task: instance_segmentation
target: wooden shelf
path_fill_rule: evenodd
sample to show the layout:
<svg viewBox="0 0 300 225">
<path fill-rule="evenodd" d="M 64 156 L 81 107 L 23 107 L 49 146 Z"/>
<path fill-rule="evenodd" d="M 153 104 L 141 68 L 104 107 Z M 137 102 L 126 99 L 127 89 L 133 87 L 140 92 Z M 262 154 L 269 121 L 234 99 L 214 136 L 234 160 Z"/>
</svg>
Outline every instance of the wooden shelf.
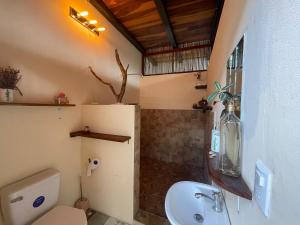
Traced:
<svg viewBox="0 0 300 225">
<path fill-rule="evenodd" d="M 12 103 L 0 102 L 0 106 L 44 106 L 65 107 L 73 107 L 77 105 L 74 104 L 56 104 L 40 103 Z"/>
<path fill-rule="evenodd" d="M 211 106 L 204 107 L 200 106 L 193 106 L 193 109 L 196 110 L 203 110 L 205 113 L 205 111 L 209 111 L 213 109 Z"/>
<path fill-rule="evenodd" d="M 214 158 L 213 159 L 209 158 L 209 150 L 207 150 L 206 155 L 207 162 L 208 166 L 208 171 L 209 175 L 213 181 L 221 187 L 230 192 L 241 197 L 245 198 L 249 200 L 252 200 L 252 193 L 248 186 L 245 182 L 242 177 L 237 177 L 239 178 L 227 176 L 221 173 L 218 169 L 218 162 L 217 160 L 218 156 Z"/>
<path fill-rule="evenodd" d="M 82 137 L 98 139 L 110 141 L 119 142 L 123 143 L 130 140 L 131 138 L 130 136 L 126 136 L 116 135 L 100 133 L 89 132 L 81 131 L 75 131 L 77 132 L 72 132 L 70 133 L 70 137 L 76 137 L 80 136 Z"/>
<path fill-rule="evenodd" d="M 197 85 L 196 84 L 195 89 L 207 89 L 207 85 Z"/>
</svg>

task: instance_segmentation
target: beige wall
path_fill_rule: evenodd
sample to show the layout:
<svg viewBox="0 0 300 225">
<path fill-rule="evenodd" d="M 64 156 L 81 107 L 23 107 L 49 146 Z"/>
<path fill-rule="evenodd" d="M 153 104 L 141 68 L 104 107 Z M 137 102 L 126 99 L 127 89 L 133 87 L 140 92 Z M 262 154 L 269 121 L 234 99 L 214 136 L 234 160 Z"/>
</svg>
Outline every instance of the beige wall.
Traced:
<svg viewBox="0 0 300 225">
<path fill-rule="evenodd" d="M 0 66 L 10 66 L 20 69 L 23 78 L 19 85 L 24 94 L 22 98 L 17 95 L 17 101 L 39 101 L 48 102 L 53 100 L 53 96 L 63 90 L 70 98 L 71 102 L 80 103 L 98 102 L 103 103 L 114 103 L 114 99 L 109 89 L 98 82 L 88 71 L 88 66 L 91 66 L 108 81 L 112 81 L 117 88 L 121 80 L 120 73 L 114 57 L 114 49 L 118 49 L 124 65 L 130 64 L 129 73 L 140 73 L 141 65 L 141 55 L 132 45 L 85 0 L 30 0 L 22 1 L 0 0 L 0 27 L 1 31 L 0 40 Z M 69 6 L 71 6 L 79 10 L 88 10 L 90 14 L 89 18 L 98 20 L 100 25 L 105 26 L 107 30 L 98 37 L 69 17 Z M 125 102 L 138 102 L 139 76 L 129 76 Z"/>
<path fill-rule="evenodd" d="M 147 109 L 192 109 L 192 105 L 200 101 L 202 97 L 206 98 L 206 90 L 197 90 L 193 87 L 196 85 L 197 80 L 195 76 L 196 73 L 185 73 L 183 74 L 171 74 L 165 75 L 145 76 L 141 78 L 140 87 L 140 104 L 142 108 Z M 206 79 L 206 72 L 202 72 L 204 81 Z"/>
<path fill-rule="evenodd" d="M 0 26 L 1 30 L 0 41 L 0 66 L 10 66 L 20 69 L 23 77 L 19 85 L 25 97 L 15 96 L 17 102 L 52 102 L 54 95 L 63 90 L 69 97 L 71 102 L 78 104 L 94 102 L 107 103 L 114 103 L 114 99 L 109 89 L 101 84 L 88 73 L 88 66 L 92 66 L 96 72 L 102 75 L 105 80 L 110 81 L 117 87 L 120 83 L 120 71 L 115 61 L 114 50 L 118 48 L 123 65 L 130 64 L 129 73 L 140 73 L 141 65 L 141 55 L 135 48 L 85 0 L 30 0 L 22 1 L 0 0 Z M 64 108 L 60 111 L 54 107 L 13 107 L 1 106 L 0 113 L 0 187 L 48 167 L 55 167 L 62 172 L 62 181 L 60 200 L 61 204 L 72 205 L 79 196 L 79 176 L 81 172 L 81 138 L 69 138 L 69 131 L 81 129 L 81 105 L 74 108 Z M 98 37 L 87 30 L 69 17 L 69 5 L 79 10 L 88 10 L 91 18 L 98 20 L 100 26 L 105 26 L 107 30 Z M 127 90 L 125 96 L 125 102 L 138 102 L 139 97 L 139 76 L 129 76 Z M 128 181 L 121 177 L 112 169 L 107 173 L 112 175 L 111 180 L 123 182 L 127 185 Z M 117 150 L 121 157 L 128 161 L 132 155 L 126 151 Z M 130 198 L 133 202 L 133 196 L 119 196 L 119 200 L 126 200 Z M 111 214 L 117 217 L 124 212 L 117 208 L 117 213 Z M 116 195 L 116 191 L 111 190 L 106 196 Z M 109 162 L 111 168 L 115 168 L 113 160 Z M 118 144 L 127 147 L 132 145 L 125 144 Z M 133 175 L 133 162 L 130 168 Z M 109 150 L 108 154 L 117 154 Z M 108 209 L 113 205 L 107 204 Z M 0 219 L 0 225 L 4 223 Z M 109 149 L 114 148 L 109 145 Z"/>
<path fill-rule="evenodd" d="M 61 187 L 59 204 L 73 205 L 75 201 L 79 196 L 80 155 L 80 139 L 71 139 L 68 132 L 80 128 L 81 114 L 81 107 L 63 108 L 59 110 L 55 107 L 23 107 L 1 106 L 0 111 L 0 170 L 0 187 L 35 173 L 44 169 L 52 167 L 57 169 L 62 172 L 61 181 Z M 0 225 L 4 224 L 0 215 Z"/>
<path fill-rule="evenodd" d="M 285 224 L 294 225 L 299 224 L 298 216 L 300 212 L 299 205 L 300 198 L 298 194 L 299 180 L 299 164 L 300 154 L 299 150 L 300 130 L 299 114 L 300 102 L 298 97 L 300 81 L 299 54 L 300 50 L 298 40 L 300 33 L 300 17 L 298 12 L 300 8 L 299 2 L 282 0 L 274 1 L 252 0 L 226 0 L 220 24 L 208 71 L 210 90 L 212 89 L 212 83 L 216 80 L 224 81 L 224 73 L 225 63 L 232 50 L 244 33 L 246 33 L 245 44 L 244 70 L 241 113 L 243 126 L 243 158 L 242 175 L 253 191 L 255 164 L 259 158 L 269 167 L 273 174 L 271 205 L 271 214 L 269 218 L 264 217 L 255 200 L 249 201 L 244 199 L 240 199 L 240 211 L 237 210 L 237 197 L 230 193 L 226 192 L 226 201 L 230 216 L 232 225 L 281 225 Z"/>
<path fill-rule="evenodd" d="M 92 208 L 99 211 L 132 224 L 134 212 L 134 163 L 135 131 L 135 106 L 121 105 L 87 105 L 83 107 L 82 117 L 83 119 L 83 125 L 88 125 L 92 131 L 131 136 L 130 143 L 122 143 L 91 139 L 82 138 L 82 166 L 84 186 L 84 193 L 90 201 Z M 85 176 L 88 159 L 93 157 L 100 158 L 100 166 L 91 177 Z"/>
</svg>

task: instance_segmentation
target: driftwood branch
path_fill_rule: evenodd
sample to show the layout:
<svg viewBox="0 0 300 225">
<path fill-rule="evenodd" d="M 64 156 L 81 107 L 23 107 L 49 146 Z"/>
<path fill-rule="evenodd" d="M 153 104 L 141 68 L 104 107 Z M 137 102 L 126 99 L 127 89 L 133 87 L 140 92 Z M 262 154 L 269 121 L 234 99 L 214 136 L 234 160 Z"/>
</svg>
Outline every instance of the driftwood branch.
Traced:
<svg viewBox="0 0 300 225">
<path fill-rule="evenodd" d="M 121 61 L 117 50 L 115 50 L 115 55 L 117 63 L 121 72 L 122 78 L 122 83 L 121 88 L 119 93 L 117 93 L 111 83 L 107 82 L 106 82 L 95 73 L 91 66 L 89 66 L 90 71 L 95 78 L 105 85 L 109 86 L 109 88 L 110 88 L 118 103 L 121 103 L 125 93 L 127 81 L 127 76 L 128 76 L 127 72 L 129 67 L 129 65 L 127 65 L 126 70 L 124 67 Z"/>
</svg>

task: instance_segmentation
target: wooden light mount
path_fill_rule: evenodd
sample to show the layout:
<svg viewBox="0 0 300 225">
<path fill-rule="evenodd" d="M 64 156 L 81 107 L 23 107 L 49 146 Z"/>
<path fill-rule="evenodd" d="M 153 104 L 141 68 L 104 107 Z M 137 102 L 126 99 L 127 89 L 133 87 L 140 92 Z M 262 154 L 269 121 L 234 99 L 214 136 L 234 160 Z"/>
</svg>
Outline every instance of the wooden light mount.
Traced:
<svg viewBox="0 0 300 225">
<path fill-rule="evenodd" d="M 115 56 L 116 60 L 121 72 L 122 78 L 122 84 L 119 93 L 117 93 L 115 89 L 111 83 L 105 81 L 99 76 L 95 73 L 91 66 L 89 66 L 90 71 L 94 77 L 100 81 L 102 83 L 106 85 L 110 88 L 112 92 L 115 97 L 117 103 L 122 103 L 122 100 L 124 96 L 126 88 L 127 80 L 128 73 L 127 73 L 129 66 L 128 64 L 126 68 L 125 69 L 120 59 L 117 49 L 115 51 Z"/>
</svg>

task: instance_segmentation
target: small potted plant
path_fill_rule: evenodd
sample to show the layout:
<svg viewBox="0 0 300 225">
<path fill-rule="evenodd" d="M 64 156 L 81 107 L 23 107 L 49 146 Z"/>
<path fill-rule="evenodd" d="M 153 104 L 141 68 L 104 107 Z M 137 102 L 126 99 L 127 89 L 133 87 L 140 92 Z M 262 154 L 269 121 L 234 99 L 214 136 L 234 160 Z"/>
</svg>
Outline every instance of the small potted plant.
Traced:
<svg viewBox="0 0 300 225">
<path fill-rule="evenodd" d="M 55 95 L 55 103 L 58 104 L 62 105 L 69 104 L 69 102 L 68 98 L 64 92 L 60 92 L 56 97 Z"/>
<path fill-rule="evenodd" d="M 7 68 L 0 68 L 0 83 L 1 101 L 4 102 L 9 102 L 7 103 L 13 102 L 13 94 L 14 90 L 17 90 L 21 96 L 23 96 L 22 92 L 20 90 L 17 86 L 17 84 L 20 80 L 22 77 L 20 74 L 19 76 L 20 70 L 14 69 L 10 67 L 5 67 Z"/>
<path fill-rule="evenodd" d="M 224 105 L 225 109 L 222 111 L 221 116 L 222 117 L 226 112 L 228 104 L 231 103 L 234 105 L 236 111 L 235 112 L 238 116 L 239 118 L 240 109 L 239 107 L 241 99 L 241 95 L 239 94 L 234 95 L 229 92 L 228 89 L 234 85 L 232 84 L 230 84 L 223 87 L 221 85 L 218 81 L 215 81 L 215 91 L 214 91 L 207 97 L 208 102 L 214 102 L 213 104 L 220 102 Z M 219 101 L 214 101 L 214 100 L 217 96 L 219 97 Z"/>
</svg>

